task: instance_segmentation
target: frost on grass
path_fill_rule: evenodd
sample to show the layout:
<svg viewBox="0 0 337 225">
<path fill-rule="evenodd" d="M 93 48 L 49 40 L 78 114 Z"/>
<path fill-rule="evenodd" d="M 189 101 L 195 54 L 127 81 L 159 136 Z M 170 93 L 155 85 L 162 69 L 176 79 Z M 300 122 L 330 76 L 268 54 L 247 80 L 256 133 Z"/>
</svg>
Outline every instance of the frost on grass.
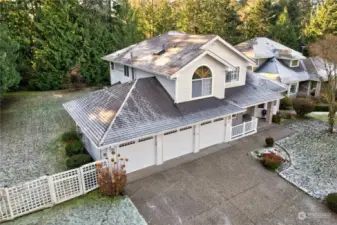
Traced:
<svg viewBox="0 0 337 225">
<path fill-rule="evenodd" d="M 128 197 L 119 197 L 111 198 L 103 196 L 97 191 L 95 191 L 86 195 L 60 204 L 48 209 L 23 216 L 12 221 L 3 224 L 6 225 L 24 225 L 29 224 L 33 225 L 37 224 L 64 225 L 108 225 L 112 224 L 125 225 L 145 225 L 147 224 L 136 208 Z"/>
<path fill-rule="evenodd" d="M 296 120 L 287 124 L 286 126 L 298 132 L 291 136 L 277 142 L 277 144 L 281 146 L 287 150 L 291 159 L 291 166 L 287 169 L 281 172 L 280 175 L 306 192 L 310 195 L 317 198 L 323 198 L 328 194 L 332 192 L 337 192 L 337 137 L 336 133 L 332 135 L 327 133 L 327 123 L 316 120 Z"/>
<path fill-rule="evenodd" d="M 64 146 L 60 139 L 61 134 L 74 128 L 74 124 L 71 118 L 63 108 L 62 103 L 86 94 L 89 90 L 72 92 L 61 91 L 39 92 L 18 92 L 6 94 L 5 97 L 4 105 L 1 105 L 0 120 L 0 187 L 13 185 L 35 179 L 46 174 L 52 174 L 66 170 Z"/>
</svg>

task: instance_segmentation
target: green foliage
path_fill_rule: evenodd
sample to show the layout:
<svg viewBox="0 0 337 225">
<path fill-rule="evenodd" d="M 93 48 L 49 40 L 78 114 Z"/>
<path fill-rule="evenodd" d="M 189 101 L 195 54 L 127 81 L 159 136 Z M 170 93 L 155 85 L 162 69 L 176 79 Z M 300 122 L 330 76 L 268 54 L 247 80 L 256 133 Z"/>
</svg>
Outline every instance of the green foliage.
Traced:
<svg viewBox="0 0 337 225">
<path fill-rule="evenodd" d="M 281 122 L 281 116 L 279 112 L 277 112 L 277 114 L 272 116 L 272 122 L 275 123 L 280 124 Z"/>
<path fill-rule="evenodd" d="M 265 139 L 266 147 L 273 147 L 274 145 L 274 139 L 272 137 L 268 137 Z"/>
<path fill-rule="evenodd" d="M 289 111 L 281 111 L 280 113 L 280 117 L 284 119 L 292 119 L 292 117 L 293 117 L 291 112 Z"/>
<path fill-rule="evenodd" d="M 275 26 L 272 27 L 270 35 L 272 36 L 273 40 L 277 41 L 291 48 L 296 50 L 298 49 L 297 36 L 295 29 L 295 27 L 292 22 L 289 16 L 287 8 L 285 7 L 283 12 L 282 13 L 279 17 L 275 25 Z"/>
<path fill-rule="evenodd" d="M 311 13 L 310 18 L 310 19 L 304 30 L 304 34 L 308 41 L 313 42 L 319 39 L 328 34 L 332 34 L 336 35 L 337 33 L 337 4 L 335 0 L 326 0 L 325 3 L 320 3 L 316 8 L 315 7 Z"/>
<path fill-rule="evenodd" d="M 315 104 L 315 108 L 314 111 L 323 112 L 328 112 L 329 110 L 329 105 L 327 104 L 317 104 L 316 106 Z"/>
<path fill-rule="evenodd" d="M 83 143 L 79 140 L 69 140 L 67 144 L 65 150 L 66 150 L 66 154 L 69 156 L 80 154 L 82 154 L 84 152 L 84 148 Z"/>
<path fill-rule="evenodd" d="M 311 100 L 302 98 L 295 98 L 297 99 L 293 99 L 293 107 L 296 112 L 297 116 L 302 117 L 311 112 L 314 111 L 315 107 L 315 105 Z"/>
<path fill-rule="evenodd" d="M 65 132 L 62 136 L 62 141 L 65 142 L 76 140 L 80 140 L 79 139 L 78 135 L 76 131 L 68 131 L 70 132 Z"/>
<path fill-rule="evenodd" d="M 287 96 L 284 97 L 284 98 L 280 100 L 280 109 L 285 110 L 291 109 L 293 106 L 292 100 Z"/>
<path fill-rule="evenodd" d="M 337 213 L 337 193 L 331 193 L 327 195 L 325 200 L 326 200 L 327 205 L 333 212 Z"/>
<path fill-rule="evenodd" d="M 12 89 L 17 88 L 21 78 L 19 73 L 18 72 L 16 67 L 16 63 L 15 63 L 18 56 L 17 49 L 18 51 L 19 45 L 15 42 L 17 41 L 12 40 L 9 35 L 8 28 L 1 24 L 0 29 L 0 95 L 5 92 Z"/>
<path fill-rule="evenodd" d="M 93 160 L 90 155 L 86 154 L 78 154 L 76 155 L 72 155 L 66 162 L 66 166 L 67 164 L 68 169 L 73 169 L 81 166 L 88 163 L 92 162 Z"/>
</svg>

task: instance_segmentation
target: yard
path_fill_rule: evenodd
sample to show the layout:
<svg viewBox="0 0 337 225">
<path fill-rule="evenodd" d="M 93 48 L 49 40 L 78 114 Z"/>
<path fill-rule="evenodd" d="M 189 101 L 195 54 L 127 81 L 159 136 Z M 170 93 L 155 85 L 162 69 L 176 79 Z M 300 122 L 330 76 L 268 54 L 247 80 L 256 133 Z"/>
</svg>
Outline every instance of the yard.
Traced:
<svg viewBox="0 0 337 225">
<path fill-rule="evenodd" d="M 337 192 L 337 137 L 336 133 L 332 134 L 326 134 L 327 123 L 319 120 L 311 119 L 299 119 L 286 122 L 285 126 L 296 131 L 296 134 L 281 140 L 276 143 L 286 149 L 290 155 L 292 165 L 287 169 L 281 172 L 280 175 L 306 192 L 312 196 L 318 198 L 324 198 L 328 193 Z M 322 115 L 319 119 L 324 120 L 326 119 Z"/>
<path fill-rule="evenodd" d="M 61 136 L 64 132 L 74 128 L 74 124 L 71 118 L 63 108 L 62 103 L 86 94 L 92 89 L 85 89 L 78 91 L 59 91 L 37 92 L 19 92 L 6 94 L 4 100 L 4 104 L 1 105 L 0 136 L 1 143 L 0 150 L 0 188 L 6 186 L 12 186 L 16 184 L 35 179 L 46 174 L 52 174 L 67 170 L 65 163 L 66 159 L 63 142 L 61 140 Z M 48 209 L 30 214 L 6 223 L 7 224 L 100 224 L 146 224 L 144 220 L 132 203 L 128 197 L 116 198 L 108 198 L 104 197 L 96 191 L 60 204 Z"/>
</svg>

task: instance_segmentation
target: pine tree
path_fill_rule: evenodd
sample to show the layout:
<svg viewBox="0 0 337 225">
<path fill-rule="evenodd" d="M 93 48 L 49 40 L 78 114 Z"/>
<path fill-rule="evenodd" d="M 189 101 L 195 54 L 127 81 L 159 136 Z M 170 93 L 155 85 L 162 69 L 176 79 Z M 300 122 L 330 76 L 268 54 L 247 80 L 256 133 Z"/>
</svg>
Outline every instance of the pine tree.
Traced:
<svg viewBox="0 0 337 225">
<path fill-rule="evenodd" d="M 295 29 L 295 27 L 291 20 L 286 7 L 285 7 L 283 12 L 282 13 L 279 17 L 275 25 L 271 28 L 271 32 L 269 36 L 274 40 L 279 42 L 293 49 L 298 50 L 299 48 L 297 41 L 298 38 Z"/>
<path fill-rule="evenodd" d="M 304 30 L 304 34 L 309 42 L 312 42 L 322 38 L 324 36 L 328 34 L 332 34 L 336 35 L 337 33 L 337 4 L 335 0 L 326 0 L 325 4 L 321 3 L 317 5 L 317 8 L 313 9 L 313 10 L 310 16 L 310 20 L 308 24 L 306 26 Z"/>
</svg>

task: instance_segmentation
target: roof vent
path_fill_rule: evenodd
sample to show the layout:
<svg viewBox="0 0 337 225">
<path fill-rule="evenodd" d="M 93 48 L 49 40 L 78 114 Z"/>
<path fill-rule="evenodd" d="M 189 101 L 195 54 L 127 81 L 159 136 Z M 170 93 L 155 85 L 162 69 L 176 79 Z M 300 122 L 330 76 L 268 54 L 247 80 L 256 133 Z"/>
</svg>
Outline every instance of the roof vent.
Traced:
<svg viewBox="0 0 337 225">
<path fill-rule="evenodd" d="M 164 53 L 165 53 L 165 46 L 163 43 L 162 48 L 159 49 L 154 52 L 153 55 L 160 55 Z"/>
</svg>

